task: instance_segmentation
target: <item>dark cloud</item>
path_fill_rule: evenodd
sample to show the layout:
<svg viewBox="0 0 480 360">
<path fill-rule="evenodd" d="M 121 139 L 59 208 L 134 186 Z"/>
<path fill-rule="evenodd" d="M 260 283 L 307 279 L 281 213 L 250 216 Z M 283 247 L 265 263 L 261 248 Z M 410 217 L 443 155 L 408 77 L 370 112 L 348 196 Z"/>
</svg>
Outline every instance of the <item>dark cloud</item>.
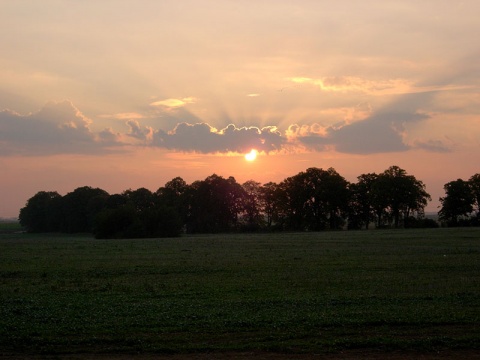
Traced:
<svg viewBox="0 0 480 360">
<path fill-rule="evenodd" d="M 323 133 L 320 134 L 314 131 L 304 131 L 296 136 L 296 140 L 302 144 L 308 149 L 316 151 L 322 151 L 328 146 L 333 147 L 340 152 L 362 154 L 383 153 L 405 151 L 412 148 L 404 143 L 402 134 L 405 130 L 405 124 L 413 122 L 417 122 L 429 117 L 423 114 L 411 113 L 381 113 L 372 116 L 364 120 L 348 124 L 338 125 L 326 128 Z"/>
<path fill-rule="evenodd" d="M 408 150 L 410 147 L 404 143 L 402 134 L 405 130 L 405 124 L 422 120 L 428 118 L 426 115 L 413 113 L 382 113 L 368 118 L 365 120 L 356 122 L 338 129 L 333 129 L 329 131 L 329 135 L 332 139 L 336 147 L 337 151 L 351 153 L 365 154 L 374 153 L 380 153 L 404 151 Z"/>
<path fill-rule="evenodd" d="M 345 153 L 364 154 L 399 152 L 406 151 L 415 147 L 404 143 L 404 135 L 406 131 L 406 125 L 420 122 L 430 118 L 425 114 L 418 111 L 430 102 L 433 94 L 425 91 L 424 93 L 404 94 L 391 103 L 380 109 L 365 119 L 351 123 L 339 124 L 326 128 L 322 134 L 305 132 L 295 138 L 309 150 L 320 151 L 327 146 L 334 147 L 337 151 Z M 425 144 L 420 148 L 432 151 L 435 147 Z"/>
<path fill-rule="evenodd" d="M 276 127 L 266 127 L 262 128 L 252 127 L 242 127 L 238 128 L 234 125 L 230 124 L 224 129 L 218 130 L 205 123 L 190 124 L 186 123 L 180 123 L 170 132 L 159 130 L 153 134 L 153 145 L 170 149 L 182 151 L 190 151 L 204 153 L 215 153 L 238 152 L 243 153 L 249 151 L 254 148 L 260 151 L 270 152 L 280 150 L 285 142 L 285 138 L 281 134 Z"/>
<path fill-rule="evenodd" d="M 83 154 L 105 152 L 108 146 L 118 144 L 113 133 L 109 134 L 106 130 L 100 136 L 89 129 L 90 121 L 75 108 L 69 100 L 57 103 L 51 102 L 45 105 L 40 111 L 24 116 L 7 110 L 0 112 L 0 155 L 46 155 L 66 153 L 79 153 Z"/>
</svg>

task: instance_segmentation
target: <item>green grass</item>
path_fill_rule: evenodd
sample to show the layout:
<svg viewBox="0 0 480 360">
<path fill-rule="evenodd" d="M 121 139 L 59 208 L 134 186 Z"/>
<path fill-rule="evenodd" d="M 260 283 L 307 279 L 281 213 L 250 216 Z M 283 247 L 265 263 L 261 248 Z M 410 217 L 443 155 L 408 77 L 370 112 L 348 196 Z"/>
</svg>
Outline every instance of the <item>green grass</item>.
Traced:
<svg viewBox="0 0 480 360">
<path fill-rule="evenodd" d="M 175 353 L 259 350 L 289 352 L 324 352 L 354 348 L 426 350 L 480 347 L 480 229 L 450 229 L 399 230 L 281 234 L 223 235 L 141 240 L 97 240 L 83 236 L 12 234 L 0 234 L 0 352 L 28 352 L 53 354 L 84 352 L 132 352 Z"/>
</svg>

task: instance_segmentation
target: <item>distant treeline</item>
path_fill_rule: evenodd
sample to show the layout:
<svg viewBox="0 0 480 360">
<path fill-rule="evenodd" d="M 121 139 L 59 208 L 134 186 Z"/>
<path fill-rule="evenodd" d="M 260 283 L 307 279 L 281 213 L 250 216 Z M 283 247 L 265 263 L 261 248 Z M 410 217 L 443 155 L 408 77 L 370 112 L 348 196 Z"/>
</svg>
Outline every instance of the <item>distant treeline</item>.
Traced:
<svg viewBox="0 0 480 360">
<path fill-rule="evenodd" d="M 68 233 L 91 232 L 98 238 L 132 238 L 177 236 L 183 233 L 251 232 L 260 231 L 315 231 L 341 229 L 367 229 L 372 225 L 376 227 L 438 227 L 438 222 L 424 217 L 424 210 L 431 198 L 427 192 L 424 183 L 397 166 L 391 166 L 381 174 L 369 173 L 358 176 L 356 183 L 350 183 L 333 169 L 310 168 L 278 183 L 271 182 L 264 184 L 251 180 L 239 185 L 233 177 L 225 178 L 214 174 L 201 181 L 196 181 L 189 185 L 181 177 L 176 177 L 154 192 L 144 188 L 111 195 L 99 188 L 81 187 L 63 196 L 54 191 L 40 191 L 27 201 L 26 206 L 20 210 L 19 219 L 22 226 L 29 232 L 64 232 Z M 446 226 L 479 225 L 480 183 L 480 174 L 475 174 L 467 181 L 460 179 L 445 184 L 445 197 L 440 198 L 442 207 L 438 214 L 442 224 Z"/>
</svg>

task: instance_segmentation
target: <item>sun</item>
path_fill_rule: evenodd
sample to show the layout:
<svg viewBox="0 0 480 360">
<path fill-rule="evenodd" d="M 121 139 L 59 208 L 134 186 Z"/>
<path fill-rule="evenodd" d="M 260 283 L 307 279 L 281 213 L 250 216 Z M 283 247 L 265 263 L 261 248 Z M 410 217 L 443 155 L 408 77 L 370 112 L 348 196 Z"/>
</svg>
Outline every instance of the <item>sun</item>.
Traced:
<svg viewBox="0 0 480 360">
<path fill-rule="evenodd" d="M 245 159 L 246 160 L 250 162 L 254 161 L 256 159 L 257 155 L 257 150 L 253 149 L 248 153 L 244 155 Z"/>
</svg>

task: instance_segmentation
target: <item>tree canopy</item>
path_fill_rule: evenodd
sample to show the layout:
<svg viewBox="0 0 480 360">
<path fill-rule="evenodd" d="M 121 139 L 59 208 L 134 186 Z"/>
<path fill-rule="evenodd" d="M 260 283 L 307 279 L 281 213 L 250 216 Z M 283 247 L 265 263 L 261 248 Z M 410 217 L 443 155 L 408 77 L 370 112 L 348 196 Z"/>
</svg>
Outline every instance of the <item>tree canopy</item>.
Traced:
<svg viewBox="0 0 480 360">
<path fill-rule="evenodd" d="M 451 181 L 444 185 L 445 197 L 441 197 L 440 200 L 442 206 L 439 212 L 439 219 L 449 226 L 470 225 L 479 225 L 480 212 L 479 208 L 480 198 L 480 174 L 475 174 L 468 180 L 458 179 L 454 181 Z"/>
</svg>

